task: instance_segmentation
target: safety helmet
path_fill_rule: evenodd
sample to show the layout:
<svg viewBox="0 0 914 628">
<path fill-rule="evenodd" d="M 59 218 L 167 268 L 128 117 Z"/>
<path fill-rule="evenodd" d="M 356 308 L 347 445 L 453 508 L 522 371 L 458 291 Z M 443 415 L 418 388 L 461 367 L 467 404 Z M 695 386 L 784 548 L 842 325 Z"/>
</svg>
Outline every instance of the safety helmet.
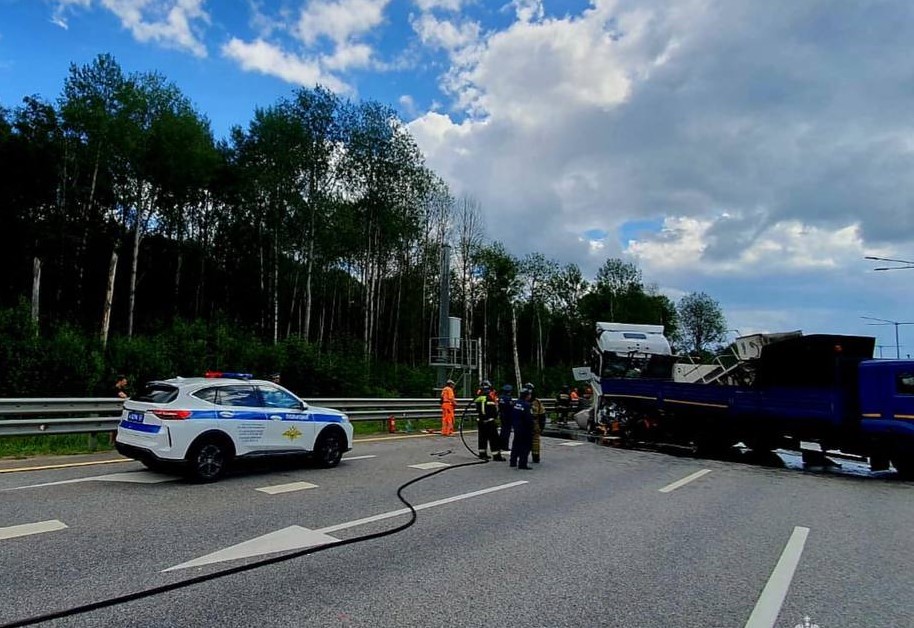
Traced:
<svg viewBox="0 0 914 628">
<path fill-rule="evenodd" d="M 455 384 L 454 380 L 450 379 L 449 378 L 446 382 L 446 385 L 453 385 Z"/>
<path fill-rule="evenodd" d="M 502 389 L 503 392 L 505 392 L 509 393 L 513 391 L 513 386 L 509 384 L 505 384 Z"/>
<path fill-rule="evenodd" d="M 524 388 L 528 390 L 532 391 L 536 388 L 535 387 L 532 383 L 529 382 L 524 384 Z"/>
<path fill-rule="evenodd" d="M 563 385 L 561 390 L 563 391 L 561 392 L 569 392 L 569 386 L 567 385 Z"/>
<path fill-rule="evenodd" d="M 485 379 L 486 380 L 482 380 L 482 382 L 480 384 L 481 387 L 486 388 L 486 387 L 491 388 L 491 383 L 489 380 Z"/>
</svg>

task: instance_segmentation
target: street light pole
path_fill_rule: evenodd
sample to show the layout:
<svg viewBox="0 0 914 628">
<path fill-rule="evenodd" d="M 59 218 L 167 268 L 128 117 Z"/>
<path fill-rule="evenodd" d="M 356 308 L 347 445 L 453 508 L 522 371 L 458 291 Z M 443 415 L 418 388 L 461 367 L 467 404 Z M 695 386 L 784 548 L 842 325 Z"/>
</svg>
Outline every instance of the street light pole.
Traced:
<svg viewBox="0 0 914 628">
<path fill-rule="evenodd" d="M 900 359 L 899 329 L 899 326 L 904 325 L 912 325 L 914 322 L 900 322 L 886 319 L 864 316 L 860 316 L 863 319 L 878 321 L 877 323 L 868 323 L 868 325 L 885 325 L 889 324 L 894 325 L 895 329 L 896 351 L 896 359 Z"/>
</svg>

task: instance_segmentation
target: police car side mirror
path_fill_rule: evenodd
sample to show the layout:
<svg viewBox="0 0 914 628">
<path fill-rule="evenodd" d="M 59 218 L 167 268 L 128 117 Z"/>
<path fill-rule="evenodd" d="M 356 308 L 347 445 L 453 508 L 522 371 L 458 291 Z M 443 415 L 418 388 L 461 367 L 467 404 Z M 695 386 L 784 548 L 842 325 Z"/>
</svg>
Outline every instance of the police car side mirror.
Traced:
<svg viewBox="0 0 914 628">
<path fill-rule="evenodd" d="M 300 400 L 300 409 L 303 411 L 307 410 L 309 407 L 308 403 L 302 400 L 301 402 Z"/>
</svg>

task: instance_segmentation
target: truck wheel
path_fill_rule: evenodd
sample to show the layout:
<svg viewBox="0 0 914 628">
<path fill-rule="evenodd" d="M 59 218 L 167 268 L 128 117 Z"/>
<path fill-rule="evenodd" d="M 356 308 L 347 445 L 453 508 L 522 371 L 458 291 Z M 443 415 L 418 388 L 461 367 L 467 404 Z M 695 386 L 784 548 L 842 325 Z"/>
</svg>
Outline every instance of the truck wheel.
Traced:
<svg viewBox="0 0 914 628">
<path fill-rule="evenodd" d="M 195 443 L 190 450 L 186 459 L 189 475 L 196 481 L 204 483 L 213 482 L 222 477 L 225 473 L 232 456 L 232 448 L 225 438 L 221 438 L 217 436 L 208 436 Z"/>
<path fill-rule="evenodd" d="M 344 446 L 344 441 L 345 437 L 341 431 L 337 429 L 326 429 L 319 436 L 314 451 L 315 459 L 318 465 L 325 468 L 329 468 L 337 466 L 342 458 Z"/>
<path fill-rule="evenodd" d="M 914 460 L 909 456 L 904 457 L 897 457 L 892 459 L 892 463 L 901 478 L 908 480 L 914 479 Z"/>
</svg>

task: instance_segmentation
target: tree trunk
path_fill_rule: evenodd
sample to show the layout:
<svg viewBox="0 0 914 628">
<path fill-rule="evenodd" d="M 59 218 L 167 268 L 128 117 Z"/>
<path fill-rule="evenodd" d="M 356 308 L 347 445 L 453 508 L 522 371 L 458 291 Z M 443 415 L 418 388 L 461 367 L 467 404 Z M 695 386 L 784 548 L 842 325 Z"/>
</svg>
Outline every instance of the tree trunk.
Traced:
<svg viewBox="0 0 914 628">
<path fill-rule="evenodd" d="M 117 243 L 115 243 L 112 252 L 109 267 L 105 297 L 103 306 L 101 330 L 100 333 L 100 340 L 103 348 L 106 347 L 108 337 L 113 299 L 116 273 L 118 260 Z"/>
<path fill-rule="evenodd" d="M 278 342 L 279 316 L 279 270 L 278 272 L 279 260 L 278 232 L 274 232 L 273 271 L 272 299 L 273 313 L 273 343 L 275 346 Z"/>
<path fill-rule="evenodd" d="M 315 236 L 314 232 L 315 226 L 315 215 L 316 211 L 312 204 L 309 239 L 308 258 L 306 269 L 305 294 L 305 302 L 304 325 L 303 334 L 306 341 L 310 339 L 310 326 L 312 306 L 312 279 L 313 267 L 314 245 Z"/>
<path fill-rule="evenodd" d="M 287 324 L 286 333 L 287 338 L 292 336 L 292 328 L 298 294 L 299 273 L 295 272 L 293 279 L 293 284 L 292 295 L 290 300 L 289 313 Z"/>
<path fill-rule="evenodd" d="M 129 292 L 127 337 L 132 339 L 133 333 L 135 305 L 136 283 L 138 264 L 138 257 L 141 237 L 142 225 L 142 206 L 137 211 L 132 250 Z"/>
<path fill-rule="evenodd" d="M 83 207 L 84 225 L 79 243 L 77 249 L 77 260 L 78 269 L 77 274 L 76 297 L 76 311 L 81 312 L 83 286 L 85 271 L 85 264 L 83 257 L 87 243 L 89 228 L 90 223 L 91 225 L 90 213 L 94 200 L 97 182 L 97 177 L 100 164 L 100 155 L 101 147 L 99 146 L 96 151 L 96 155 L 90 187 L 89 196 Z"/>
<path fill-rule="evenodd" d="M 183 262 L 183 240 L 178 240 L 178 249 L 176 259 L 176 266 L 174 282 L 174 316 L 177 317 L 180 315 L 180 285 Z"/>
<path fill-rule="evenodd" d="M 35 327 L 37 335 L 39 316 L 40 288 L 42 261 L 37 255 L 33 260 L 33 280 L 32 289 L 31 312 L 31 319 Z"/>
<path fill-rule="evenodd" d="M 518 389 L 520 391 L 523 385 L 520 369 L 517 336 L 517 325 L 516 308 L 514 304 L 511 305 L 512 327 L 512 342 L 514 365 L 515 373 Z"/>
</svg>

